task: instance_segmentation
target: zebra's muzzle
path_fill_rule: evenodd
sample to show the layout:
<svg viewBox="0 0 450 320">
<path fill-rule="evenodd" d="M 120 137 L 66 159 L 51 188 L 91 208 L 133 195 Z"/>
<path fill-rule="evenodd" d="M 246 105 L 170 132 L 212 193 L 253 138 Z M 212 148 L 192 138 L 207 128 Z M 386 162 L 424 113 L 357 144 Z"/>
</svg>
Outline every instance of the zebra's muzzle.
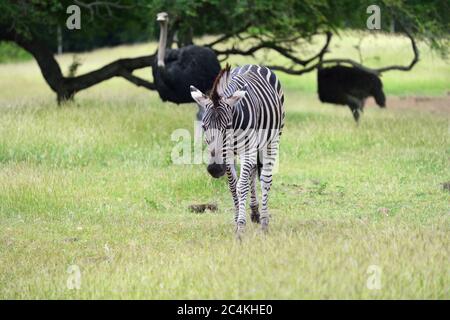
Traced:
<svg viewBox="0 0 450 320">
<path fill-rule="evenodd" d="M 208 165 L 207 170 L 210 175 L 215 178 L 219 178 L 224 175 L 226 171 L 226 167 L 225 164 L 218 164 L 214 163 Z"/>
</svg>

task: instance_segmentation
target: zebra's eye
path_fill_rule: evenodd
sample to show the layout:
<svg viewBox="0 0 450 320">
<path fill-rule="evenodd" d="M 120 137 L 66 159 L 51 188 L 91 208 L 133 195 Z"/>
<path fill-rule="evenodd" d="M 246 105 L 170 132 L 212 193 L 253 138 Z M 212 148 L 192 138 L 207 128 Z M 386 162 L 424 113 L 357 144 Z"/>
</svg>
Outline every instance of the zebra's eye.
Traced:
<svg viewBox="0 0 450 320">
<path fill-rule="evenodd" d="M 203 123 L 201 126 L 204 132 L 205 130 L 206 132 L 206 127 Z"/>
</svg>

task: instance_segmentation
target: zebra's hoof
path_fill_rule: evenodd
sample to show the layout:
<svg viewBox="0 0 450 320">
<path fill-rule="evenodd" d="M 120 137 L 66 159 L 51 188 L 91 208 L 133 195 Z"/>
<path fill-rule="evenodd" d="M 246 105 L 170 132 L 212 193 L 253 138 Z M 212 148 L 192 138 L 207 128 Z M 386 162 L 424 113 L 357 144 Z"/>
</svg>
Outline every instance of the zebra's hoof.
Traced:
<svg viewBox="0 0 450 320">
<path fill-rule="evenodd" d="M 263 234 L 267 234 L 269 233 L 269 229 L 267 225 L 261 227 L 261 231 Z"/>
<path fill-rule="evenodd" d="M 251 215 L 250 215 L 252 223 L 260 223 L 260 214 L 258 209 L 258 205 L 254 206 L 250 206 L 251 211 Z"/>
<path fill-rule="evenodd" d="M 251 215 L 251 220 L 254 224 L 255 223 L 259 224 L 260 222 L 260 216 L 259 212 L 252 212 Z"/>
<path fill-rule="evenodd" d="M 263 221 L 261 223 L 261 231 L 265 234 L 269 233 L 268 232 L 268 221 L 267 219 L 263 219 Z"/>
<path fill-rule="evenodd" d="M 237 240 L 241 241 L 243 236 L 245 232 L 245 224 L 239 223 L 236 226 L 235 235 Z"/>
</svg>

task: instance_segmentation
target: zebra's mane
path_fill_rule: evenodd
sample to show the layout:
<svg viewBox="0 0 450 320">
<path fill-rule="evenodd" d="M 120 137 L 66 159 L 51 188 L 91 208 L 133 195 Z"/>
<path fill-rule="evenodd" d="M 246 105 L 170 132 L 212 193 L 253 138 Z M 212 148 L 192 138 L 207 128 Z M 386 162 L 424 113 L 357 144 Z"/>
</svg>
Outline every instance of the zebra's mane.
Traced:
<svg viewBox="0 0 450 320">
<path fill-rule="evenodd" d="M 230 69 L 231 69 L 230 65 L 227 63 L 225 67 L 220 71 L 213 84 L 213 86 L 210 92 L 210 98 L 215 106 L 217 107 L 219 103 L 219 101 L 221 97 L 224 93 L 229 84 L 230 73 Z"/>
</svg>

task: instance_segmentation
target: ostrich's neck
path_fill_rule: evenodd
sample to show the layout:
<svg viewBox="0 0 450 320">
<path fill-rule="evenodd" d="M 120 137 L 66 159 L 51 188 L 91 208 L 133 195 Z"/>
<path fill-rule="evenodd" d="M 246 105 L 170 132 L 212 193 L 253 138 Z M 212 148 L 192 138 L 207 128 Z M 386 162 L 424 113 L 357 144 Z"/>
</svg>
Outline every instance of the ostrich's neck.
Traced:
<svg viewBox="0 0 450 320">
<path fill-rule="evenodd" d="M 159 43 L 158 52 L 158 66 L 160 67 L 165 67 L 164 60 L 166 48 L 167 38 L 167 22 L 163 22 L 162 24 L 161 22 L 160 33 Z"/>
</svg>

